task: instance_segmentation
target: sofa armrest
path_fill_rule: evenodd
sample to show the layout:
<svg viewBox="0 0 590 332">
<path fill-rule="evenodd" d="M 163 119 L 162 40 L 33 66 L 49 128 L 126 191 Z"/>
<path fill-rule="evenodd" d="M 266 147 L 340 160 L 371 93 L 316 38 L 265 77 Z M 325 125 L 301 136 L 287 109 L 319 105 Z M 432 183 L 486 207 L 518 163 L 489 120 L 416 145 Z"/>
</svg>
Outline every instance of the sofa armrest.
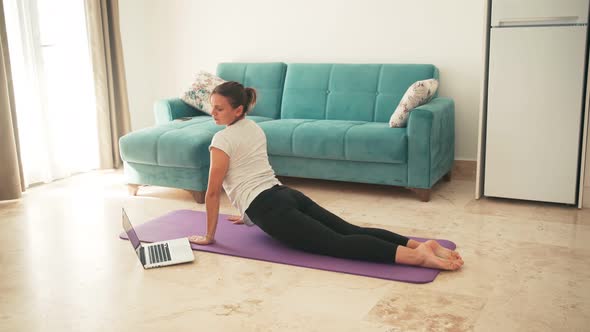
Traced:
<svg viewBox="0 0 590 332">
<path fill-rule="evenodd" d="M 430 188 L 443 176 L 451 170 L 454 160 L 455 146 L 455 125 L 454 102 L 451 98 L 438 97 L 425 104 L 418 107 L 411 111 L 407 126 L 408 142 L 408 187 L 415 188 Z"/>
<path fill-rule="evenodd" d="M 154 103 L 154 112 L 156 124 L 160 124 L 168 122 L 179 118 L 186 117 L 192 117 L 200 115 L 209 115 L 204 112 L 200 111 L 184 102 L 179 98 L 172 98 L 170 99 L 165 99 L 159 100 Z"/>
</svg>

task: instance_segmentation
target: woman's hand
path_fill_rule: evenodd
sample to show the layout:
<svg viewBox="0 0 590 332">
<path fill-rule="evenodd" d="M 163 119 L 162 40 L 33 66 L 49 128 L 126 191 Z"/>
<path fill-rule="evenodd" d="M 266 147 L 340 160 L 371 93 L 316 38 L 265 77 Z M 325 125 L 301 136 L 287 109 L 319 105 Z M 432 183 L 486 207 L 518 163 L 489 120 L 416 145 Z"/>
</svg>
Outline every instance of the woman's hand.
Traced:
<svg viewBox="0 0 590 332">
<path fill-rule="evenodd" d="M 232 222 L 232 223 L 237 225 L 244 224 L 243 219 L 241 216 L 230 216 L 226 219 L 228 220 Z"/>
<path fill-rule="evenodd" d="M 200 245 L 205 245 L 212 244 L 214 241 L 214 239 L 208 238 L 206 236 L 202 236 L 194 235 L 195 236 L 191 236 L 188 238 L 191 243 L 194 243 Z"/>
</svg>

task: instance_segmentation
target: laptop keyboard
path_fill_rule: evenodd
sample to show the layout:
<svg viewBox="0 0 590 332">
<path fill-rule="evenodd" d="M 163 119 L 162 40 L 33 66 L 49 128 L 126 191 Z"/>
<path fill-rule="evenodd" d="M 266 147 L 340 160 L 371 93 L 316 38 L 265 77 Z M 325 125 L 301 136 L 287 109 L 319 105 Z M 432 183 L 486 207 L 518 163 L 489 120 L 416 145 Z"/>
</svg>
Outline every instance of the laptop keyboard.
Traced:
<svg viewBox="0 0 590 332">
<path fill-rule="evenodd" d="M 170 261 L 171 257 L 170 252 L 168 247 L 168 243 L 164 243 L 162 244 L 152 245 L 148 247 L 150 249 L 148 250 L 149 260 L 150 264 L 154 264 L 164 262 Z"/>
</svg>

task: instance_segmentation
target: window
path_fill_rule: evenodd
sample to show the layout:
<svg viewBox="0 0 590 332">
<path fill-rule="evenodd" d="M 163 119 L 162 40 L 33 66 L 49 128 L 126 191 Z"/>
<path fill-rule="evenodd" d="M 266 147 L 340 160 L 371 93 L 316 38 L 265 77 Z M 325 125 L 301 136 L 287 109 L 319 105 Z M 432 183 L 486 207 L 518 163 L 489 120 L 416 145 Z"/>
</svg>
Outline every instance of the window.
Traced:
<svg viewBox="0 0 590 332">
<path fill-rule="evenodd" d="M 4 0 L 11 65 L 14 84 L 16 108 L 22 159 L 26 185 L 41 182 L 47 182 L 73 174 L 99 168 L 99 161 L 96 104 L 83 0 Z"/>
</svg>

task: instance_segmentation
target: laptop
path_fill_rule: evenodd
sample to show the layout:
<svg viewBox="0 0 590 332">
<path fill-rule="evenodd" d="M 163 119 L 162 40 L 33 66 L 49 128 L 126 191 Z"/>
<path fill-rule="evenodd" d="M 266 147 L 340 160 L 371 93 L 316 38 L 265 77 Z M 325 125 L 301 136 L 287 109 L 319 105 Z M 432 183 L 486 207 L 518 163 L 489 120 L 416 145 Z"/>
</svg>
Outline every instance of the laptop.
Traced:
<svg viewBox="0 0 590 332">
<path fill-rule="evenodd" d="M 182 238 L 146 244 L 142 244 L 139 239 L 124 209 L 122 209 L 122 225 L 144 269 L 166 266 L 194 261 L 194 255 L 189 242 L 188 238 Z"/>
</svg>

